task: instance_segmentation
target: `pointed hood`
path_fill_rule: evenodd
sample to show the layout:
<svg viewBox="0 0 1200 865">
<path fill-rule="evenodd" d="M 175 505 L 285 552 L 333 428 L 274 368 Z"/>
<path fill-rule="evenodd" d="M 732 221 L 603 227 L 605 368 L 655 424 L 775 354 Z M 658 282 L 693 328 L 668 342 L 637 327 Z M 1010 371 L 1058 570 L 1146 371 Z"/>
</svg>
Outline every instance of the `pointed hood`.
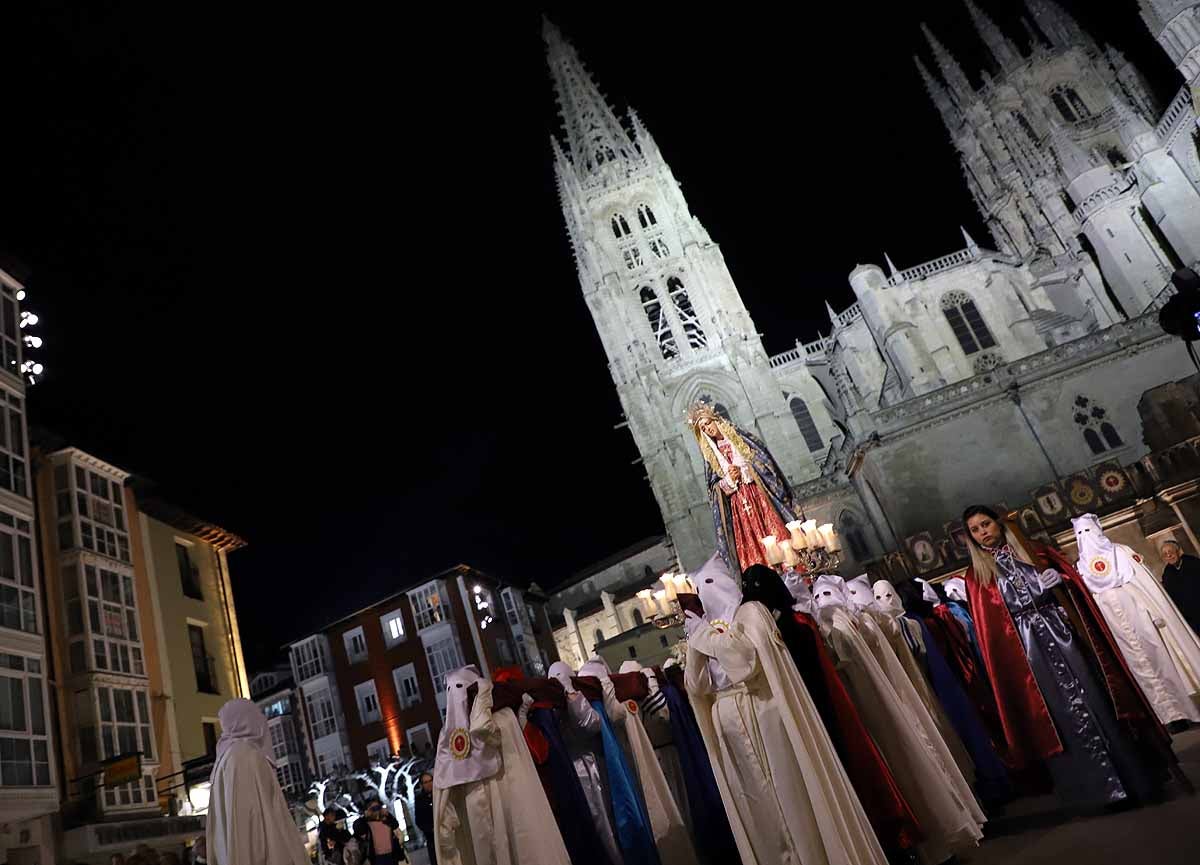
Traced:
<svg viewBox="0 0 1200 865">
<path fill-rule="evenodd" d="M 850 603 L 845 581 L 839 576 L 833 575 L 820 575 L 814 582 L 812 588 L 813 607 L 819 617 L 825 620 L 831 617 L 833 612 L 838 609 L 849 611 Z"/>
<path fill-rule="evenodd" d="M 965 603 L 969 603 L 965 581 L 962 577 L 954 577 L 947 580 L 943 583 L 947 598 Z"/>
<path fill-rule="evenodd" d="M 789 571 L 784 576 L 784 582 L 794 601 L 793 610 L 811 614 L 813 610 L 813 598 L 811 589 L 801 573 L 794 571 Z"/>
<path fill-rule="evenodd" d="M 874 599 L 874 609 L 884 614 L 894 617 L 900 616 L 905 612 L 902 601 L 893 584 L 887 580 L 877 580 L 872 587 L 872 591 Z"/>
<path fill-rule="evenodd" d="M 872 607 L 875 601 L 871 584 L 867 575 L 863 574 L 845 583 L 845 589 L 847 594 L 849 605 L 855 612 L 861 612 Z"/>
<path fill-rule="evenodd" d="M 718 552 L 712 556 L 690 579 L 696 587 L 708 621 L 716 627 L 729 628 L 742 601 L 741 589 Z"/>
<path fill-rule="evenodd" d="M 499 748 L 471 729 L 472 708 L 469 698 L 469 687 L 474 684 L 478 686 L 477 701 L 486 700 L 487 710 L 491 710 L 491 683 L 482 677 L 475 666 L 466 666 L 450 673 L 446 680 L 446 719 L 439 738 L 434 768 L 434 783 L 440 790 L 492 777 L 502 768 Z"/>
<path fill-rule="evenodd" d="M 564 662 L 558 661 L 551 665 L 548 672 L 548 676 L 558 680 L 562 685 L 567 694 L 574 693 L 576 689 L 572 683 L 571 679 L 575 674 L 571 667 Z"/>
<path fill-rule="evenodd" d="M 218 720 L 223 731 L 216 745 L 215 755 L 217 762 L 234 743 L 245 743 L 256 749 L 273 765 L 272 750 L 268 747 L 270 743 L 267 720 L 262 710 L 256 703 L 244 698 L 236 698 L 225 703 L 218 712 Z"/>
</svg>

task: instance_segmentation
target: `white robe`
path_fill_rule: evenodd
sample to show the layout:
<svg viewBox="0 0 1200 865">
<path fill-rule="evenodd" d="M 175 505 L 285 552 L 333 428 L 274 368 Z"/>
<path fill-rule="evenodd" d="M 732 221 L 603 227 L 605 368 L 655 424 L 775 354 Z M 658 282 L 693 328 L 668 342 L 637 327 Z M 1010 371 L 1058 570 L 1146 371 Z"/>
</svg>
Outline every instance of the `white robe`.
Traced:
<svg viewBox="0 0 1200 865">
<path fill-rule="evenodd" d="M 209 865 L 309 865 L 309 858 L 299 830 L 283 795 L 273 766 L 261 750 L 246 742 L 232 742 L 217 761 L 212 771 L 210 801 L 207 816 L 206 841 Z"/>
<path fill-rule="evenodd" d="M 1130 669 L 1161 722 L 1165 724 L 1180 720 L 1200 721 L 1200 712 L 1195 701 L 1200 691 L 1200 642 L 1161 585 L 1127 546 L 1113 544 L 1114 565 L 1098 575 L 1084 560 L 1080 562 L 1080 569 Z"/>
<path fill-rule="evenodd" d="M 485 779 L 434 790 L 434 818 L 437 854 L 440 865 L 570 865 L 570 861 L 516 716 L 509 708 L 493 713 L 491 682 L 482 681 L 470 712 L 470 732 L 500 747 L 502 766 L 496 774 Z"/>
<path fill-rule="evenodd" d="M 940 863 L 956 852 L 975 846 L 982 837 L 981 826 L 985 820 L 973 795 L 942 742 L 940 747 L 929 737 L 927 724 L 920 723 L 896 691 L 871 648 L 845 609 L 838 607 L 821 610 L 821 626 L 842 677 L 868 730 L 891 769 L 896 782 L 927 837 L 917 848 L 925 863 Z M 901 669 L 892 676 L 908 681 Z"/>
<path fill-rule="evenodd" d="M 689 637 L 685 673 L 687 688 L 697 716 L 743 865 L 885 865 L 886 859 L 829 738 L 822 721 L 782 641 L 772 617 L 760 603 L 752 602 L 739 606 L 728 630 L 722 631 L 703 621 Z M 718 691 L 708 659 L 715 659 L 731 684 Z"/>
</svg>

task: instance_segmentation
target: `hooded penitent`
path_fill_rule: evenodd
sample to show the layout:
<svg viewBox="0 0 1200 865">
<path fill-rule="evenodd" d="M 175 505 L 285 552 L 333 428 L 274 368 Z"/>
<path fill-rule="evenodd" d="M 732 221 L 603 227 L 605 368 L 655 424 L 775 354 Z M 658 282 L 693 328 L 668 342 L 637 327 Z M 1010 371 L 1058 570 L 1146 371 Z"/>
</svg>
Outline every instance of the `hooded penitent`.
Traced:
<svg viewBox="0 0 1200 865">
<path fill-rule="evenodd" d="M 704 606 L 705 618 L 688 615 L 688 658 L 685 667 L 686 684 L 726 809 L 743 865 L 786 862 L 820 862 L 829 865 L 881 865 L 886 860 L 839 759 L 821 718 L 789 655 L 784 652 L 774 617 L 760 602 L 741 603 L 741 591 L 721 560 L 714 558 L 692 577 Z"/>
<path fill-rule="evenodd" d="M 239 865 L 250 862 L 266 865 L 307 865 L 309 860 L 279 785 L 268 751 L 269 740 L 267 720 L 259 707 L 249 700 L 239 698 L 226 702 L 217 715 L 223 732 L 216 749 L 216 759 L 212 773 L 206 842 L 209 862 L 213 865 Z"/>
<path fill-rule="evenodd" d="M 570 860 L 517 717 L 510 707 L 493 711 L 493 685 L 472 666 L 452 671 L 446 679 L 446 723 L 440 736 L 434 771 L 434 815 L 437 855 L 440 865 L 486 865 L 490 863 L 520 862 L 524 865 L 569 865 Z M 469 697 L 473 686 L 477 690 L 473 700 Z"/>
<path fill-rule="evenodd" d="M 1166 724 L 1182 720 L 1200 722 L 1200 714 L 1191 696 L 1200 688 L 1200 644 L 1160 585 L 1142 564 L 1140 556 L 1128 547 L 1116 544 L 1106 537 L 1096 516 L 1089 514 L 1072 520 L 1079 553 L 1078 568 L 1132 673 L 1161 721 Z"/>
</svg>

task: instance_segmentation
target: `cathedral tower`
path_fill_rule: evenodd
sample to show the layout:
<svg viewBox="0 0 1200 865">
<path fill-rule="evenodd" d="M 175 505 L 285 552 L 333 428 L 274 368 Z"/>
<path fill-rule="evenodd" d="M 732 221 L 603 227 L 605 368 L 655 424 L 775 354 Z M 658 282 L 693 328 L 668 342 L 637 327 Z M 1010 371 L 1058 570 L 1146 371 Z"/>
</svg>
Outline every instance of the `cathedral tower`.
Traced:
<svg viewBox="0 0 1200 865">
<path fill-rule="evenodd" d="M 729 272 L 720 249 L 688 207 L 679 185 L 650 133 L 631 110 L 625 127 L 604 99 L 574 49 L 552 23 L 544 23 L 544 36 L 564 134 L 551 139 L 558 191 L 584 297 L 602 341 L 627 424 L 637 446 L 668 531 L 684 567 L 697 567 L 714 548 L 712 517 L 703 478 L 703 464 L 683 417 L 690 402 L 704 398 L 765 441 L 793 485 L 818 476 L 823 440 L 797 430 L 833 428 L 814 380 L 801 383 L 807 402 L 786 391 L 774 375 L 762 342 Z M 805 409 L 802 423 L 796 403 Z"/>
</svg>

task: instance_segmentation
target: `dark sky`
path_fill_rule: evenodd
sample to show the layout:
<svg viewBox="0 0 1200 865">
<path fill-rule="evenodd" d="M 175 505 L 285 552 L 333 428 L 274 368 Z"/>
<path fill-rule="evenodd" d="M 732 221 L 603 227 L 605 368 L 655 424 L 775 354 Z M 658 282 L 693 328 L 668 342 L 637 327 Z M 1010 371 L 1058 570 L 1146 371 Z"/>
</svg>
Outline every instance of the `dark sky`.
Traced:
<svg viewBox="0 0 1200 865">
<path fill-rule="evenodd" d="M 231 558 L 238 609 L 252 665 L 267 661 L 280 642 L 459 560 L 545 585 L 662 528 L 620 414 L 603 353 L 580 293 L 554 191 L 547 134 L 557 127 L 537 8 L 397 12 L 385 17 L 326 4 L 292 4 L 271 15 L 240 4 L 43 4 L 18 18 L 3 12 L 0 249 L 29 269 L 27 306 L 40 314 L 47 375 L 31 396 L 32 422 L 60 431 L 104 459 L 157 481 L 170 500 L 246 536 L 251 545 Z M 780 17 L 725 7 L 713 15 L 692 4 L 549 9 L 616 106 L 636 106 L 725 258 L 770 352 L 825 328 L 823 299 L 842 309 L 853 299 L 845 277 L 857 263 L 890 256 L 902 268 L 961 248 L 960 222 L 986 241 L 938 117 L 923 93 L 909 54 L 925 50 L 916 24 L 927 19 L 976 78 L 981 50 L 961 6 L 948 1 L 854 4 Z M 1165 101 L 1177 87 L 1172 68 L 1141 25 L 1133 0 L 1101 4 L 1064 1 L 1087 27 L 1140 62 Z M 1015 0 L 984 0 L 983 4 L 1023 44 Z"/>
</svg>

